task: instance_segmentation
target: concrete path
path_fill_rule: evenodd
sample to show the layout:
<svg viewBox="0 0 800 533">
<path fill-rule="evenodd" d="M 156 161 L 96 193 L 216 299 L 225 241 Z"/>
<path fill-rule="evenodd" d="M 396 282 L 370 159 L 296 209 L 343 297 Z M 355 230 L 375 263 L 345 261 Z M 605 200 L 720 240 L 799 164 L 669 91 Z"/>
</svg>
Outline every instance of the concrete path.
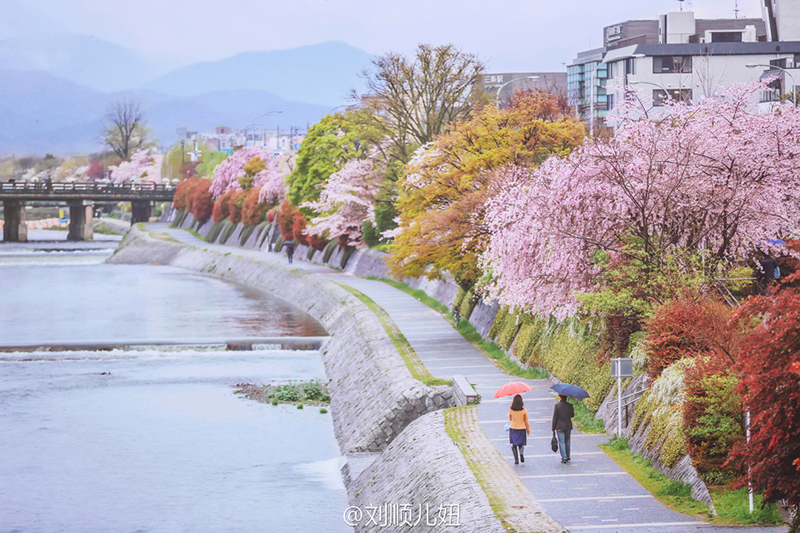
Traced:
<svg viewBox="0 0 800 533">
<path fill-rule="evenodd" d="M 750 533 L 783 532 L 789 528 L 727 528 L 714 526 L 666 508 L 597 447 L 609 439 L 608 435 L 583 434 L 578 431 L 572 432 L 571 463 L 562 465 L 559 454 L 550 451 L 551 421 L 555 399 L 546 380 L 526 380 L 505 374 L 454 329 L 436 312 L 407 294 L 383 282 L 363 279 L 323 266 L 295 260 L 293 266 L 317 273 L 333 281 L 349 285 L 367 295 L 390 315 L 433 376 L 448 379 L 457 374 L 465 375 L 483 398 L 477 410 L 481 428 L 550 517 L 572 531 L 648 532 L 743 531 Z M 531 431 L 525 451 L 525 464 L 515 465 L 505 429 L 511 398 L 491 399 L 498 387 L 512 381 L 524 381 L 535 389 L 523 395 L 531 424 Z M 168 229 L 165 224 L 148 224 L 149 229 L 168 232 L 175 239 L 194 246 L 239 254 L 243 256 L 264 258 L 264 252 L 207 243 L 182 230 Z"/>
</svg>

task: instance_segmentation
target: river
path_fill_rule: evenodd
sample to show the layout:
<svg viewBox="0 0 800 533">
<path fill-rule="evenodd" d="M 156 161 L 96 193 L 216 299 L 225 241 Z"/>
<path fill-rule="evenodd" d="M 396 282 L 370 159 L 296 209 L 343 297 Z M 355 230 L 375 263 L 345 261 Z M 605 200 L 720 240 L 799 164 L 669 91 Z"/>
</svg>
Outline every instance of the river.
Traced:
<svg viewBox="0 0 800 533">
<path fill-rule="evenodd" d="M 88 246 L 54 242 L 0 245 L 0 344 L 136 341 L 138 347 L 104 351 L 51 351 L 0 353 L 0 532 L 116 532 L 351 531 L 341 520 L 348 501 L 338 470 L 340 458 L 330 416 L 317 407 L 271 406 L 236 395 L 236 384 L 325 379 L 323 366 L 318 352 L 269 350 L 227 351 L 205 341 L 223 338 L 326 335 L 322 326 L 296 308 L 255 290 L 165 266 L 104 264 L 117 242 L 104 239 Z M 155 340 L 197 344 L 174 349 L 146 344 Z M 52 235 L 32 230 L 32 239 Z"/>
</svg>

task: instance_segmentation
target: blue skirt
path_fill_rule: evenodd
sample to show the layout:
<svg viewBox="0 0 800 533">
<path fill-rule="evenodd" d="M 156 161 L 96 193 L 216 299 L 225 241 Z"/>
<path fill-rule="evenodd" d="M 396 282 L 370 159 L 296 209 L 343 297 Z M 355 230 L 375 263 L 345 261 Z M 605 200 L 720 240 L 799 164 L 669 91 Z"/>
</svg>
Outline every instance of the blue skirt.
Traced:
<svg viewBox="0 0 800 533">
<path fill-rule="evenodd" d="M 525 429 L 513 429 L 513 428 L 509 430 L 509 434 L 510 444 L 514 446 L 523 446 L 527 445 L 527 433 Z"/>
</svg>

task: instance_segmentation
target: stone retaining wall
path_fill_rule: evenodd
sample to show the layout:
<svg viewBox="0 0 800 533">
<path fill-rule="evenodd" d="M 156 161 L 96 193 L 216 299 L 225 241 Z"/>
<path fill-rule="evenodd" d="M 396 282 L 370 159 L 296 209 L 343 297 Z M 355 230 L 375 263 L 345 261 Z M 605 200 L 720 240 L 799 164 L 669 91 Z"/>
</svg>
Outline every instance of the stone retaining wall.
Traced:
<svg viewBox="0 0 800 533">
<path fill-rule="evenodd" d="M 411 531 L 417 532 L 470 531 L 485 533 L 504 533 L 504 529 L 492 510 L 488 500 L 460 451 L 446 433 L 443 413 L 439 411 L 419 417 L 381 454 L 381 458 L 370 465 L 347 487 L 352 504 L 362 510 L 373 508 L 388 510 L 385 516 L 389 521 L 387 526 L 368 520 L 367 513 L 363 514 L 358 531 L 368 532 Z M 414 527 L 400 526 L 400 519 L 394 510 L 405 504 L 410 510 L 407 516 Z M 444 511 L 440 520 L 439 513 L 440 505 Z M 462 527 L 450 527 L 458 524 Z"/>
</svg>

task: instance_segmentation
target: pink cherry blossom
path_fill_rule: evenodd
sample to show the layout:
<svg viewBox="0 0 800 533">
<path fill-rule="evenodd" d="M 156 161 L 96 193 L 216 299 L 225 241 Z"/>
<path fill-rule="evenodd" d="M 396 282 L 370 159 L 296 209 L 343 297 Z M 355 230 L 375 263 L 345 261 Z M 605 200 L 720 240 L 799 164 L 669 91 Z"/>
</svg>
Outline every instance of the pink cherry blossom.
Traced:
<svg viewBox="0 0 800 533">
<path fill-rule="evenodd" d="M 150 155 L 148 151 L 140 150 L 133 154 L 130 161 L 124 161 L 117 166 L 110 167 L 110 179 L 116 183 L 129 182 L 140 180 L 158 183 L 161 183 L 161 170 L 163 158 L 163 154 Z"/>
<path fill-rule="evenodd" d="M 327 235 L 330 239 L 346 235 L 349 245 L 362 246 L 362 225 L 364 221 L 374 222 L 375 218 L 374 206 L 383 174 L 374 168 L 374 161 L 370 159 L 349 161 L 342 169 L 332 174 L 322 188 L 319 200 L 315 202 L 305 202 L 301 206 L 312 210 L 320 215 L 311 220 L 305 232 L 308 235 Z"/>
<path fill-rule="evenodd" d="M 713 263 L 736 261 L 751 254 L 754 244 L 766 238 L 798 234 L 800 175 L 796 170 L 800 149 L 800 110 L 788 104 L 762 111 L 752 102 L 761 84 L 734 86 L 721 95 L 694 105 L 679 103 L 668 106 L 658 121 L 646 119 L 633 101 L 622 105 L 616 119 L 620 127 L 609 141 L 589 140 L 567 157 L 552 157 L 535 171 L 510 166 L 503 171 L 509 186 L 489 203 L 486 217 L 491 233 L 486 253 L 481 258 L 482 267 L 493 275 L 486 293 L 511 306 L 564 319 L 579 309 L 575 294 L 594 289 L 597 272 L 591 257 L 597 251 L 625 253 L 620 246 L 632 237 L 641 240 L 646 260 L 656 267 L 666 254 L 686 250 L 706 250 Z"/>
<path fill-rule="evenodd" d="M 244 166 L 254 158 L 258 157 L 265 162 L 267 168 L 256 174 L 253 187 L 261 189 L 260 200 L 276 204 L 285 193 L 283 179 L 286 171 L 281 170 L 279 164 L 268 151 L 261 148 L 254 147 L 252 148 L 241 148 L 236 150 L 215 168 L 210 189 L 213 196 L 217 198 L 226 192 L 242 190 L 238 180 L 245 175 Z"/>
</svg>

